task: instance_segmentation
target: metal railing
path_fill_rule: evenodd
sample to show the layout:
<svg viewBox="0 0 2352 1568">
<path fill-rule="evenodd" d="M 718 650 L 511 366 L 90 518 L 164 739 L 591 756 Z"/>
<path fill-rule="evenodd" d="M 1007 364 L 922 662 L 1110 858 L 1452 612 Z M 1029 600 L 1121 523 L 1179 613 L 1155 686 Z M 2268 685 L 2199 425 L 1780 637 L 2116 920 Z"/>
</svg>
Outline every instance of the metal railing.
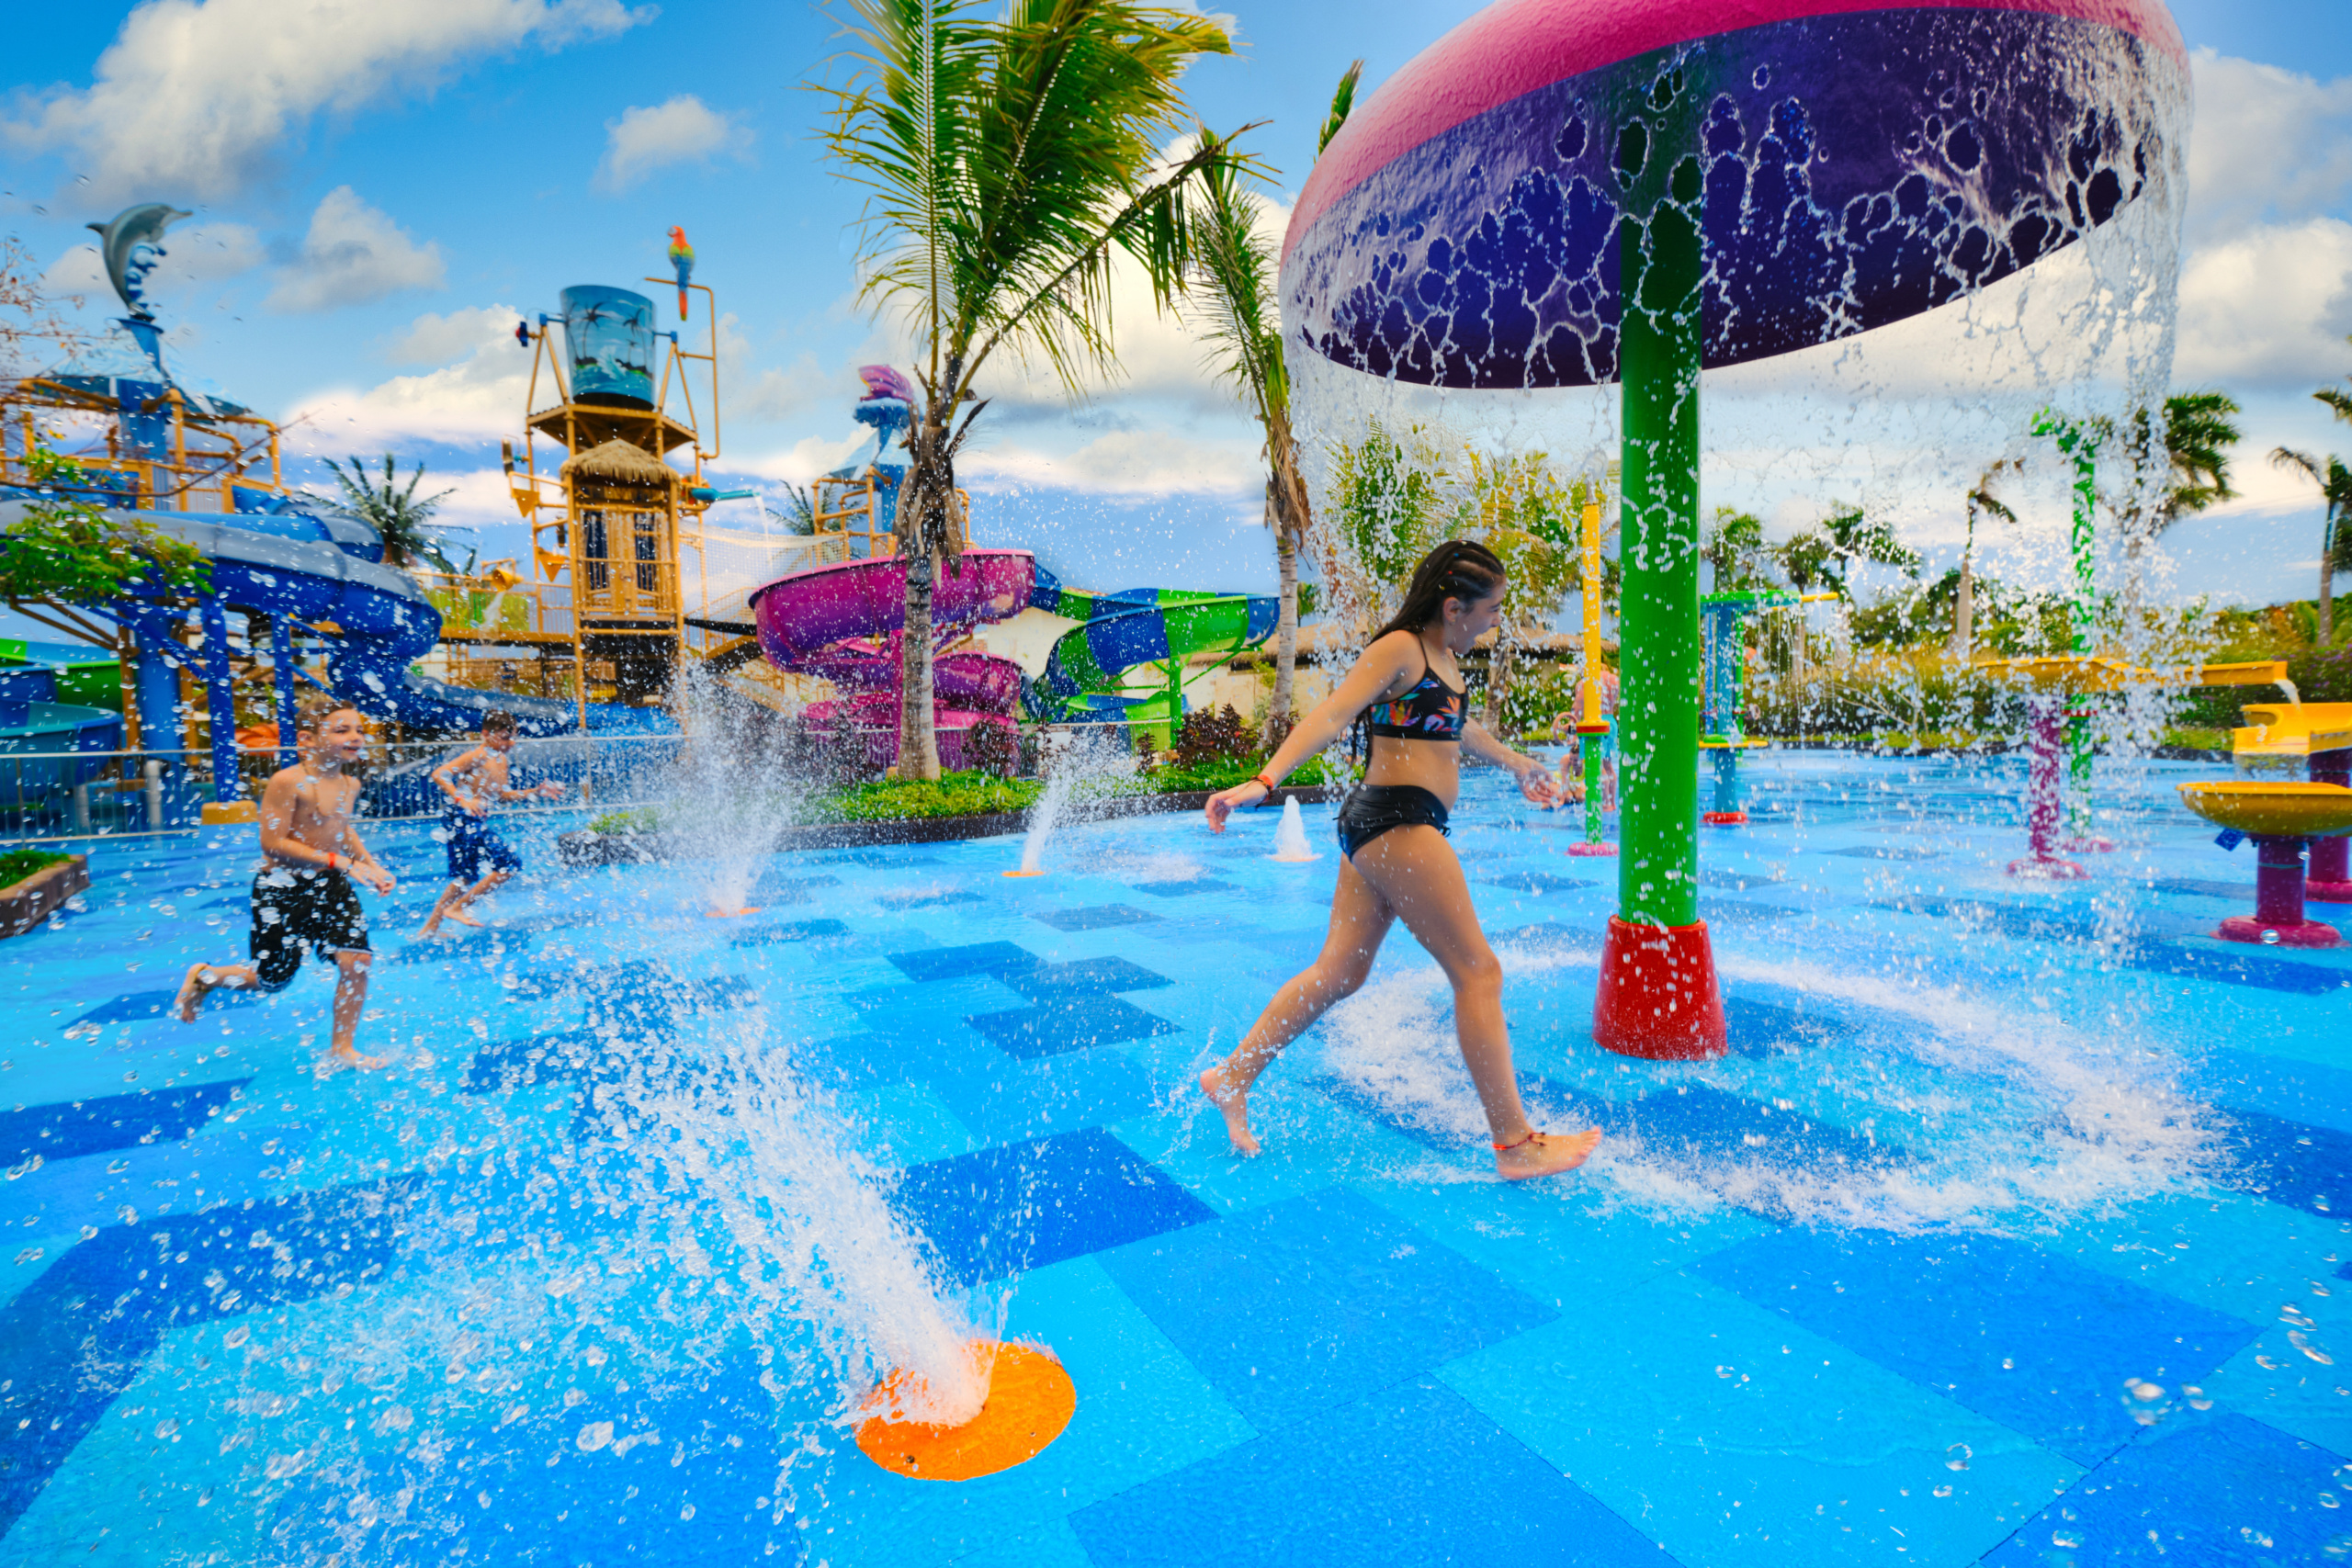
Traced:
<svg viewBox="0 0 2352 1568">
<path fill-rule="evenodd" d="M 0 752 L 0 842 L 185 831 L 199 826 L 203 806 L 215 801 L 209 750 L 85 751 L 82 752 Z M 567 736 L 518 740 L 510 761 L 511 781 L 518 789 L 551 780 L 568 786 L 559 800 L 501 809 L 557 809 L 588 805 L 616 808 L 658 798 L 686 741 L 676 736 L 590 738 Z M 360 816 L 378 821 L 437 818 L 447 801 L 428 774 L 474 743 L 462 740 L 371 744 L 361 772 Z M 235 799 L 254 800 L 279 764 L 275 749 L 240 750 Z"/>
</svg>

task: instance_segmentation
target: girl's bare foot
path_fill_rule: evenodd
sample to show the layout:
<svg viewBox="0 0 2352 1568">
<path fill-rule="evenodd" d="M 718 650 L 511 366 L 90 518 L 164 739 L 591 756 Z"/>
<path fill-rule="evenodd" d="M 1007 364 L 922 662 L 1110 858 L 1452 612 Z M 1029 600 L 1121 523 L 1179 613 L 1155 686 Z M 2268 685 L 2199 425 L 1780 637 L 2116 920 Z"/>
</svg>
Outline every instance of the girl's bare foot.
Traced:
<svg viewBox="0 0 2352 1568">
<path fill-rule="evenodd" d="M 192 965 L 187 971 L 175 1000 L 176 1015 L 182 1022 L 194 1022 L 204 997 L 219 983 L 206 977 L 209 966 L 200 963 Z"/>
<path fill-rule="evenodd" d="M 443 915 L 443 919 L 469 928 L 480 929 L 483 928 L 483 922 L 467 916 L 459 909 L 453 908 Z"/>
<path fill-rule="evenodd" d="M 1571 1134 L 1549 1134 L 1532 1132 L 1520 1143 L 1495 1151 L 1498 1174 L 1506 1180 L 1524 1180 L 1567 1171 L 1584 1164 L 1601 1138 L 1600 1129 L 1593 1128 Z"/>
<path fill-rule="evenodd" d="M 388 1059 L 359 1055 L 351 1045 L 337 1044 L 331 1047 L 328 1060 L 336 1066 L 362 1069 L 375 1069 L 384 1066 Z"/>
<path fill-rule="evenodd" d="M 1222 1112 L 1230 1141 L 1237 1151 L 1245 1156 L 1256 1156 L 1261 1147 L 1249 1127 L 1246 1090 L 1228 1090 L 1224 1088 L 1220 1067 L 1213 1066 L 1202 1073 L 1198 1080 L 1201 1089 Z"/>
</svg>

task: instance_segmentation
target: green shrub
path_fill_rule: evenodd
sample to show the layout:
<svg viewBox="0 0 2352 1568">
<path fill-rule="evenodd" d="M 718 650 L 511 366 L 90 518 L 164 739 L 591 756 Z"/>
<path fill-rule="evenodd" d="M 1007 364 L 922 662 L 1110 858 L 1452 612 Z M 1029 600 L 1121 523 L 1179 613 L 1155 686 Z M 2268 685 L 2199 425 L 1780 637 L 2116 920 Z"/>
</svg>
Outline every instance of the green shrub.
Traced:
<svg viewBox="0 0 2352 1568">
<path fill-rule="evenodd" d="M 21 848 L 0 853 L 0 887 L 11 886 L 52 865 L 69 861 L 74 857 L 68 853 Z"/>
<path fill-rule="evenodd" d="M 661 825 L 661 814 L 653 807 L 634 807 L 605 812 L 593 818 L 588 825 L 589 830 L 602 834 L 625 834 L 650 833 L 658 830 Z"/>
</svg>

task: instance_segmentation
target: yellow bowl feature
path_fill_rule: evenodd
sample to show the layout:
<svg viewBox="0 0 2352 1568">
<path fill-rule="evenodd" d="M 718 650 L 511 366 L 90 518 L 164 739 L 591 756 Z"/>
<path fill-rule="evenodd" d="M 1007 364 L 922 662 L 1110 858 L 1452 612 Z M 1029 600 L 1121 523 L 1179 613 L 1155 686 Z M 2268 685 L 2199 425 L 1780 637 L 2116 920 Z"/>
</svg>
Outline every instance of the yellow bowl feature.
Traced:
<svg viewBox="0 0 2352 1568">
<path fill-rule="evenodd" d="M 2178 786 L 2185 804 L 2199 815 L 2221 826 L 2253 834 L 2281 836 L 2327 836 L 2352 831 L 2352 787 L 2305 782 L 2260 782 L 2235 780 L 2185 784 Z"/>
</svg>

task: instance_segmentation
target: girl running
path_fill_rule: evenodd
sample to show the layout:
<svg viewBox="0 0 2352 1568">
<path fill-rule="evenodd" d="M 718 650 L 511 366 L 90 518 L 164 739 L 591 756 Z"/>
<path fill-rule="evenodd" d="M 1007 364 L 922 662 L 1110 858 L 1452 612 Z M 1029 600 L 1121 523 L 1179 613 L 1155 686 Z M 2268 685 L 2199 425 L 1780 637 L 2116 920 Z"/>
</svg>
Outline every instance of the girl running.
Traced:
<svg viewBox="0 0 2352 1568">
<path fill-rule="evenodd" d="M 1247 1091 L 1272 1057 L 1334 1004 L 1361 987 L 1391 922 L 1398 918 L 1442 967 L 1453 987 L 1459 1047 L 1486 1111 L 1499 1175 L 1523 1180 L 1580 1166 L 1599 1142 L 1600 1130 L 1552 1135 L 1534 1131 L 1521 1102 L 1502 1009 L 1500 967 L 1479 926 L 1460 863 L 1446 842 L 1450 809 L 1458 795 L 1461 746 L 1511 772 L 1526 797 L 1547 807 L 1560 803 L 1558 786 L 1542 762 L 1511 750 L 1468 719 L 1457 657 L 1499 621 L 1507 571 L 1494 553 L 1476 542 L 1452 541 L 1437 547 L 1418 567 L 1397 615 L 1382 629 L 1334 694 L 1295 728 L 1261 773 L 1206 802 L 1207 825 L 1219 832 L 1233 809 L 1268 799 L 1283 778 L 1365 715 L 1373 739 L 1365 777 L 1342 804 L 1337 829 L 1343 854 L 1327 940 L 1314 964 L 1284 985 L 1232 1055 L 1200 1076 L 1200 1087 L 1221 1111 L 1235 1149 L 1252 1156 L 1261 1148 L 1248 1123 Z"/>
</svg>

